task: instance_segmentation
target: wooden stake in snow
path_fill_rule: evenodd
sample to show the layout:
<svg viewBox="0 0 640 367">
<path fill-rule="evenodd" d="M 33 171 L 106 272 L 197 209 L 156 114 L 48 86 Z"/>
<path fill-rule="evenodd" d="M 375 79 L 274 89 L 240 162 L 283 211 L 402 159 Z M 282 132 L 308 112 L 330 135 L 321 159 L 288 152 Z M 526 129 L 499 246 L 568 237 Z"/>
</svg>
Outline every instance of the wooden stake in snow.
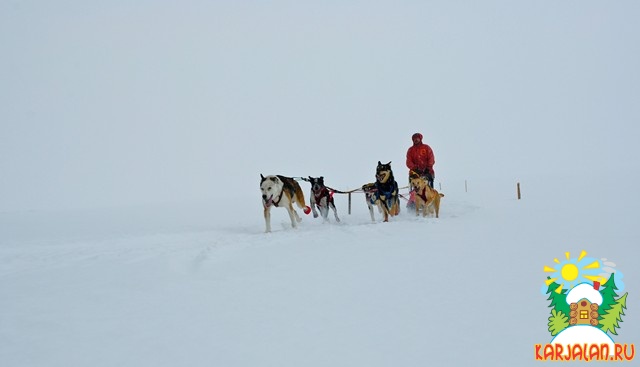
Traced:
<svg viewBox="0 0 640 367">
<path fill-rule="evenodd" d="M 521 199 L 521 195 L 520 184 L 521 183 L 517 182 L 517 199 L 519 200 Z"/>
</svg>

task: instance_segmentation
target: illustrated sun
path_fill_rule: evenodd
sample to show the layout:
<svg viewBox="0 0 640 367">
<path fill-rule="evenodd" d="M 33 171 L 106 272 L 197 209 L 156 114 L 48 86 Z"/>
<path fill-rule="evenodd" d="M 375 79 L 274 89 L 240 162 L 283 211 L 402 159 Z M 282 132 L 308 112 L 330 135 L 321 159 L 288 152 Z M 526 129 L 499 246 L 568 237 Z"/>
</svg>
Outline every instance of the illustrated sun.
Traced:
<svg viewBox="0 0 640 367">
<path fill-rule="evenodd" d="M 606 279 L 598 275 L 600 268 L 600 262 L 590 258 L 586 258 L 586 251 L 582 251 L 579 257 L 572 259 L 569 252 L 565 252 L 566 260 L 561 261 L 556 258 L 554 261 L 557 265 L 553 267 L 544 266 L 544 272 L 552 273 L 551 277 L 545 281 L 547 286 L 559 280 L 560 286 L 554 291 L 560 294 L 563 288 L 571 289 L 576 285 L 587 281 L 604 283 Z"/>
<path fill-rule="evenodd" d="M 561 270 L 561 274 L 562 278 L 568 281 L 573 281 L 577 278 L 579 274 L 579 270 L 577 266 L 573 264 L 567 264 L 563 266 Z"/>
</svg>

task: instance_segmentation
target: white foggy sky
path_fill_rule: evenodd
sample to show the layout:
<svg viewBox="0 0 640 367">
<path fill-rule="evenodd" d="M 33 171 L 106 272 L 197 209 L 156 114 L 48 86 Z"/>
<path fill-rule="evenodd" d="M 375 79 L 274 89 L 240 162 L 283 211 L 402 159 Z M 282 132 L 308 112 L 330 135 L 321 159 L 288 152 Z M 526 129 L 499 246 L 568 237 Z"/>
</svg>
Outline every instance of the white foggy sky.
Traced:
<svg viewBox="0 0 640 367">
<path fill-rule="evenodd" d="M 515 180 L 523 176 L 594 172 L 601 180 L 612 170 L 639 171 L 637 139 L 640 134 L 640 4 L 636 1 L 138 1 L 1 1 L 0 6 L 0 163 L 0 210 L 15 210 L 128 205 L 258 194 L 258 174 L 323 175 L 334 188 L 353 188 L 371 180 L 377 161 L 391 161 L 400 182 L 406 181 L 405 154 L 412 133 L 421 132 L 435 151 L 437 180 L 450 181 L 479 178 Z"/>
</svg>

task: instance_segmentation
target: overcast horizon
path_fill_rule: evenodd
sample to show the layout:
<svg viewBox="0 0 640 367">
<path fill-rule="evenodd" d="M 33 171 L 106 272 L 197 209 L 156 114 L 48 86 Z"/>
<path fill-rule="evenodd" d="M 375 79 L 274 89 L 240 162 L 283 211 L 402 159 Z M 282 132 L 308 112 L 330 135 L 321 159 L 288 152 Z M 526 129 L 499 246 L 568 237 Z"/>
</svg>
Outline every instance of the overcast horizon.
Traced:
<svg viewBox="0 0 640 367">
<path fill-rule="evenodd" d="M 406 181 L 405 155 L 413 132 L 421 132 L 436 154 L 436 181 L 475 179 L 515 180 L 525 176 L 592 175 L 596 183 L 605 183 L 607 175 L 622 172 L 639 173 L 640 99 L 640 4 L 635 1 L 401 1 L 312 2 L 308 1 L 241 2 L 207 1 L 124 1 L 100 2 L 72 0 L 60 2 L 0 1 L 0 160 L 0 211 L 104 207 L 201 200 L 242 195 L 258 195 L 259 174 L 321 175 L 336 188 L 353 188 L 372 180 L 377 161 L 391 161 L 399 181 Z"/>
</svg>

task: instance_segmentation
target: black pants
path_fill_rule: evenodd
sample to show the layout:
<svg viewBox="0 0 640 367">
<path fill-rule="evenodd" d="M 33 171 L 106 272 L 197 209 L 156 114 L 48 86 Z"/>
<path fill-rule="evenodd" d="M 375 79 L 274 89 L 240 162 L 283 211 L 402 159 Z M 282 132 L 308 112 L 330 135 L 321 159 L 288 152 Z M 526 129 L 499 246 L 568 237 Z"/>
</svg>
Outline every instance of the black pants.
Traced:
<svg viewBox="0 0 640 367">
<path fill-rule="evenodd" d="M 425 172 L 424 176 L 428 182 L 428 183 L 431 188 L 434 188 L 434 176 L 432 176 L 429 172 Z"/>
</svg>

